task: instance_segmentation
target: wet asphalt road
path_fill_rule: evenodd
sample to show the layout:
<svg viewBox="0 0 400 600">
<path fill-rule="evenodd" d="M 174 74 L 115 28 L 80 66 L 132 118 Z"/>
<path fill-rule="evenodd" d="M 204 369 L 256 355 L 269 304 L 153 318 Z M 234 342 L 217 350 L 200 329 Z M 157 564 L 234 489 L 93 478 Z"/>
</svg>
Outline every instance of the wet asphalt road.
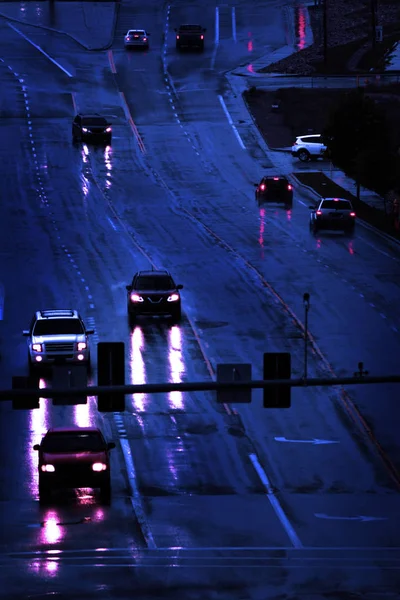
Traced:
<svg viewBox="0 0 400 600">
<path fill-rule="evenodd" d="M 264 351 L 292 351 L 294 377 L 303 375 L 303 339 L 298 321 L 303 322 L 302 293 L 311 293 L 310 328 L 319 349 L 309 356 L 309 375 L 353 373 L 360 359 L 372 373 L 396 372 L 400 325 L 396 306 L 400 251 L 361 226 L 354 240 L 327 234 L 316 240 L 308 235 L 308 207 L 312 199 L 297 189 L 293 211 L 255 207 L 253 182 L 273 167 L 258 145 L 256 135 L 241 131 L 245 149 L 240 146 L 226 118 L 219 96 L 224 93 L 228 111 L 234 102 L 221 72 L 248 60 L 262 37 L 261 23 L 266 23 L 272 50 L 286 43 L 282 10 L 242 4 L 233 7 L 176 4 L 169 13 L 155 8 L 121 9 L 116 39 L 111 52 L 84 55 L 72 42 L 27 26 L 19 28 L 63 65 L 72 78 L 36 52 L 5 24 L 1 23 L 1 125 L 2 210 L 0 224 L 1 280 L 6 294 L 1 340 L 0 387 L 9 387 L 12 375 L 26 374 L 26 345 L 21 333 L 38 307 L 77 307 L 97 332 L 94 341 L 125 341 L 128 379 L 131 383 L 202 380 L 212 377 L 219 362 L 252 362 L 254 377 L 260 377 Z M 291 411 L 264 411 L 258 391 L 251 404 L 229 415 L 210 394 L 136 396 L 128 399 L 125 415 L 98 415 L 94 399 L 82 406 L 55 408 L 46 401 L 33 413 L 13 412 L 9 403 L 1 405 L 1 549 L 2 597 L 20 598 L 55 592 L 67 597 L 128 598 L 133 587 L 141 597 L 194 597 L 265 598 L 302 589 L 314 594 L 335 590 L 366 592 L 398 591 L 399 485 L 384 458 L 400 463 L 396 438 L 399 414 L 394 414 L 395 388 L 373 386 L 341 395 L 333 391 L 294 390 Z M 113 507 L 105 509 L 91 492 L 84 489 L 59 498 L 48 509 L 38 508 L 36 454 L 31 450 L 49 426 L 98 424 L 118 445 L 113 454 Z M 183 283 L 184 319 L 179 328 L 163 322 L 143 322 L 130 331 L 126 316 L 125 287 L 136 270 L 151 265 L 170 269 L 178 283 Z M 112 149 L 71 146 L 70 125 L 75 110 L 100 112 L 111 117 L 115 128 Z M 200 21 L 207 28 L 209 41 L 204 55 L 176 54 L 172 29 L 182 21 Z M 133 22 L 152 33 L 150 52 L 126 53 L 120 39 Z M 361 430 L 353 403 L 374 427 L 372 439 Z M 139 495 L 132 494 L 131 452 Z M 307 444 L 315 438 L 333 443 Z M 377 451 L 376 438 L 383 447 L 384 457 Z M 212 43 L 218 30 L 218 53 Z M 162 56 L 171 78 L 164 74 Z M 277 509 L 276 497 L 287 518 Z"/>
</svg>

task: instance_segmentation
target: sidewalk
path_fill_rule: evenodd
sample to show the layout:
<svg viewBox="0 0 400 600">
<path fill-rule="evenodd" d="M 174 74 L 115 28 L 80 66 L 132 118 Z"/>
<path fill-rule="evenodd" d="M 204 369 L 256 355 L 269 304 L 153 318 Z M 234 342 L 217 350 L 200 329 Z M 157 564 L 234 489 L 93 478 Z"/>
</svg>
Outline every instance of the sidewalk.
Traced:
<svg viewBox="0 0 400 600">
<path fill-rule="evenodd" d="M 36 2 L 0 2 L 0 17 L 11 21 L 25 24 L 66 35 L 88 50 L 104 50 L 111 46 L 118 12 L 119 3 L 114 1 L 106 2 L 87 2 L 55 1 L 51 3 L 46 0 Z"/>
</svg>

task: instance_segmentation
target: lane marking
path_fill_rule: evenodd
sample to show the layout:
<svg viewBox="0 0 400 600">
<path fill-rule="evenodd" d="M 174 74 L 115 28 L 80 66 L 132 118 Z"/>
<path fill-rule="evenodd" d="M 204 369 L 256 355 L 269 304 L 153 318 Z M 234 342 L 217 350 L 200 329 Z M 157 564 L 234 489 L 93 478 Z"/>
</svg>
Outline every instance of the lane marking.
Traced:
<svg viewBox="0 0 400 600">
<path fill-rule="evenodd" d="M 232 33 L 233 39 L 235 43 L 237 42 L 237 38 L 236 19 L 236 14 L 235 7 L 232 7 Z"/>
<path fill-rule="evenodd" d="M 247 150 L 234 124 L 230 114 L 227 108 L 224 100 L 222 96 L 218 94 L 218 98 L 220 102 L 222 108 L 227 118 L 228 122 L 232 129 L 239 143 L 239 144 L 243 150 Z"/>
<path fill-rule="evenodd" d="M 12 24 L 9 22 L 6 24 L 21 36 L 29 43 L 34 47 L 56 66 L 64 72 L 68 77 L 72 78 L 73 76 L 72 74 L 59 63 L 49 55 L 38 45 L 31 40 L 23 33 Z"/>
<path fill-rule="evenodd" d="M 133 508 L 142 531 L 144 539 L 149 549 L 157 549 L 156 545 L 148 524 L 142 504 L 140 493 L 138 487 L 135 468 L 134 465 L 130 445 L 128 439 L 120 439 L 120 443 L 122 449 L 129 482 L 132 494 L 131 499 Z"/>
<path fill-rule="evenodd" d="M 114 60 L 113 52 L 110 48 L 110 50 L 108 50 L 108 57 L 110 68 L 113 74 L 117 74 L 117 72 Z"/>
<path fill-rule="evenodd" d="M 214 47 L 211 60 L 211 69 L 215 69 L 214 68 L 219 45 L 220 34 L 219 29 L 219 8 L 220 7 L 216 6 L 215 11 L 215 36 Z"/>
<path fill-rule="evenodd" d="M 146 154 L 147 152 L 146 148 L 131 115 L 127 101 L 124 92 L 118 91 L 121 99 L 121 103 L 125 114 L 126 119 L 129 124 L 138 144 L 140 150 L 142 154 Z"/>
<path fill-rule="evenodd" d="M 265 489 L 267 497 L 275 513 L 294 547 L 298 549 L 303 549 L 303 545 L 300 540 L 279 502 L 270 483 L 267 475 L 259 462 L 258 457 L 254 454 L 250 454 L 249 457 Z"/>
</svg>

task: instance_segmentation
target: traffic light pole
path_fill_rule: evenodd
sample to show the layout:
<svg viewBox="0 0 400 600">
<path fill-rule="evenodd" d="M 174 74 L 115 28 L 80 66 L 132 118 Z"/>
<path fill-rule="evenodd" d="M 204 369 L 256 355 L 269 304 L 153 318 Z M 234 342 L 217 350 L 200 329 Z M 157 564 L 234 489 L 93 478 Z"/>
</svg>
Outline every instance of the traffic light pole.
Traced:
<svg viewBox="0 0 400 600">
<path fill-rule="evenodd" d="M 308 313 L 310 306 L 310 293 L 304 293 L 303 299 L 305 310 L 305 316 L 304 339 L 304 378 L 306 381 L 308 374 Z"/>
</svg>

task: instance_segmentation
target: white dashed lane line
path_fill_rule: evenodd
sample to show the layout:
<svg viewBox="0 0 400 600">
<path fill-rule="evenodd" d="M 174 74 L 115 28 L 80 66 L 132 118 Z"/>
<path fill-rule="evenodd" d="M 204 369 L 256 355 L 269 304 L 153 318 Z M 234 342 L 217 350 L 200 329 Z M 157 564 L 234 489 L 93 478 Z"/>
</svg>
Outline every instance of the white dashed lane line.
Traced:
<svg viewBox="0 0 400 600">
<path fill-rule="evenodd" d="M 81 271 L 69 248 L 61 242 L 60 230 L 55 219 L 51 204 L 49 201 L 45 188 L 41 173 L 38 159 L 37 148 L 33 123 L 31 119 L 31 110 L 29 96 L 29 91 L 23 76 L 16 72 L 11 65 L 7 65 L 8 70 L 12 73 L 23 98 L 27 123 L 28 132 L 35 171 L 36 183 L 36 192 L 42 204 L 48 209 L 52 224 L 58 241 L 66 259 L 73 268 L 79 277 L 80 283 L 86 284 L 85 280 L 81 275 Z M 94 310 L 93 296 L 90 291 L 89 286 L 85 285 L 86 296 L 90 309 Z M 3 59 L 0 60 L 4 63 Z"/>
</svg>

